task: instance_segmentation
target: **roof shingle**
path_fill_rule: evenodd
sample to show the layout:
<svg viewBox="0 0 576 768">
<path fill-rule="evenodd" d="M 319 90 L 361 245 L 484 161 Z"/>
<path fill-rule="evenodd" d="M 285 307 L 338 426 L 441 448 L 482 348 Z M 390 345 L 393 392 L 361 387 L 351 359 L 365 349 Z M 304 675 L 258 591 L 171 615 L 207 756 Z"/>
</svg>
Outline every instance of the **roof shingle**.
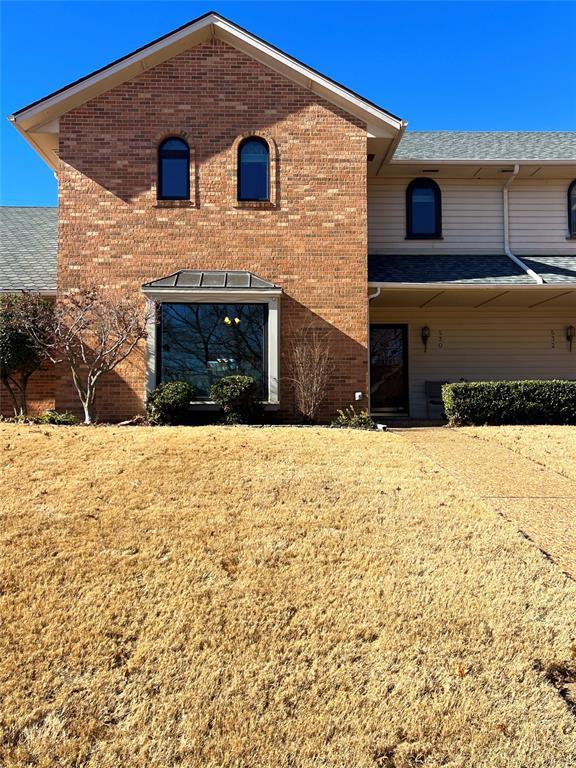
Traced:
<svg viewBox="0 0 576 768">
<path fill-rule="evenodd" d="M 378 283 L 388 283 L 488 285 L 534 284 L 534 280 L 509 258 L 505 255 L 401 255 L 369 255 L 369 282 Z M 576 283 L 576 256 L 538 256 L 536 257 L 522 257 L 522 262 L 542 276 L 546 283 Z"/>
<path fill-rule="evenodd" d="M 0 291 L 23 290 L 56 291 L 56 273 L 58 234 L 58 209 L 54 207 L 0 207 Z"/>
<path fill-rule="evenodd" d="M 462 131 L 411 131 L 405 133 L 393 157 L 394 162 L 406 160 L 457 160 L 486 161 L 556 160 L 561 161 L 576 160 L 576 132 L 504 132 L 492 131 L 484 132 Z"/>
</svg>

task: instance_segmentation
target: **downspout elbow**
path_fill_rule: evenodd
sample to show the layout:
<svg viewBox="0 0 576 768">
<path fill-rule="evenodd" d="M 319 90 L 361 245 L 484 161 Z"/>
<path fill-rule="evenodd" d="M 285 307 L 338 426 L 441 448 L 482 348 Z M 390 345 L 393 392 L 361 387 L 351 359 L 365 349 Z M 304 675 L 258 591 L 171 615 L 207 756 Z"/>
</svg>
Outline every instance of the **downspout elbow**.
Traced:
<svg viewBox="0 0 576 768">
<path fill-rule="evenodd" d="M 370 303 L 371 301 L 379 296 L 381 292 L 381 287 L 376 287 L 376 289 L 375 293 L 371 294 L 369 294 L 368 299 Z"/>
</svg>

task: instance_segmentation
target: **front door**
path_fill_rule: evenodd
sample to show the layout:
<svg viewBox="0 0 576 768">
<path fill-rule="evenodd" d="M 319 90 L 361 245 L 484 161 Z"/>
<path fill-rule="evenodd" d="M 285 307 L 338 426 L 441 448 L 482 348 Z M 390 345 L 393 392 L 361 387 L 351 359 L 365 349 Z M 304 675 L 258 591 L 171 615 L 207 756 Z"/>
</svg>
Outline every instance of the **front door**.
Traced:
<svg viewBox="0 0 576 768">
<path fill-rule="evenodd" d="M 408 412 L 408 392 L 407 347 L 407 326 L 402 324 L 376 324 L 370 326 L 370 379 L 371 411 Z"/>
</svg>

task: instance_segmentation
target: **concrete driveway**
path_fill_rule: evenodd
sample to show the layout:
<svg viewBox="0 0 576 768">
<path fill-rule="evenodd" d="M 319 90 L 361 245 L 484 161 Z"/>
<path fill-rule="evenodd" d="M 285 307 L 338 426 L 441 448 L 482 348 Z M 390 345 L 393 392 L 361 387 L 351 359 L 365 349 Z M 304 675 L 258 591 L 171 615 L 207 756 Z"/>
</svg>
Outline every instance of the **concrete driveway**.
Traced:
<svg viewBox="0 0 576 768">
<path fill-rule="evenodd" d="M 548 557 L 558 564 L 567 574 L 576 579 L 576 482 L 493 441 L 477 439 L 459 430 L 442 427 L 423 427 L 391 430 L 401 438 L 410 442 L 448 474 L 460 481 L 470 495 L 481 500 L 511 521 Z"/>
</svg>

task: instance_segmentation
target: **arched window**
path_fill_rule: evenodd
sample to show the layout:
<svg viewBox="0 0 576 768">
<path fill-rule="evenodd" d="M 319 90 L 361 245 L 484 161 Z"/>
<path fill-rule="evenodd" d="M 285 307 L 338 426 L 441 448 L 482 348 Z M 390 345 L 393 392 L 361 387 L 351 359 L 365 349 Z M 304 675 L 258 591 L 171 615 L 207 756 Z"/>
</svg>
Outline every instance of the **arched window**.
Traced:
<svg viewBox="0 0 576 768">
<path fill-rule="evenodd" d="M 188 145 L 183 139 L 172 137 L 163 140 L 158 149 L 158 174 L 157 197 L 164 200 L 188 200 L 190 196 L 190 184 L 189 175 L 190 154 Z"/>
<path fill-rule="evenodd" d="M 568 224 L 570 236 L 576 238 L 576 179 L 570 185 L 568 189 Z"/>
<path fill-rule="evenodd" d="M 413 239 L 440 238 L 442 229 L 441 222 L 441 194 L 439 186 L 432 179 L 424 178 L 414 179 L 408 186 L 406 193 L 406 238 Z"/>
<path fill-rule="evenodd" d="M 256 137 L 250 137 L 242 141 L 238 149 L 238 201 L 267 201 L 270 197 L 269 148 L 266 140 Z"/>
</svg>

